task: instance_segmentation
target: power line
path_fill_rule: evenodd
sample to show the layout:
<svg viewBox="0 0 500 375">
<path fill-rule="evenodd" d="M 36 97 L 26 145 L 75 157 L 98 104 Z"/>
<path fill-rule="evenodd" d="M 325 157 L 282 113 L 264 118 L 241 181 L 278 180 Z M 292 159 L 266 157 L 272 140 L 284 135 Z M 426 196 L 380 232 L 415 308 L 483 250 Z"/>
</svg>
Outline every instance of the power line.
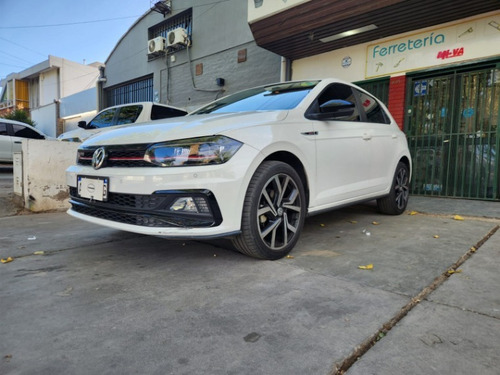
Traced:
<svg viewBox="0 0 500 375">
<path fill-rule="evenodd" d="M 5 51 L 1 50 L 0 49 L 0 54 L 3 54 L 16 59 L 29 64 L 33 64 L 33 62 L 26 60 L 22 58 L 16 56 Z"/>
<path fill-rule="evenodd" d="M 26 29 L 37 28 L 56 27 L 76 25 L 83 24 L 95 23 L 112 21 L 126 19 L 134 18 L 136 19 L 141 16 L 128 16 L 124 17 L 114 18 L 107 19 L 95 20 L 75 22 L 67 23 L 53 24 L 41 25 L 19 26 L 0 26 L 0 29 Z"/>
<path fill-rule="evenodd" d="M 0 37 L 0 40 L 2 40 L 17 46 L 27 50 L 31 52 L 33 52 L 45 57 L 48 55 L 46 54 L 44 54 L 35 50 L 28 48 L 20 44 L 14 42 L 10 40 L 6 39 L 2 37 Z"/>
</svg>

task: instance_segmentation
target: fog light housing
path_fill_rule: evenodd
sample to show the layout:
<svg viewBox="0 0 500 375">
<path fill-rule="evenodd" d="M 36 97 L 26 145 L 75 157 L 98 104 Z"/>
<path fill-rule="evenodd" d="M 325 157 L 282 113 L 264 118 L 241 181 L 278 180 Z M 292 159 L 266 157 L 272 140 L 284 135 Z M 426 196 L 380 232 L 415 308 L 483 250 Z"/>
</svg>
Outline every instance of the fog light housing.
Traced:
<svg viewBox="0 0 500 375">
<path fill-rule="evenodd" d="M 210 212 L 209 205 L 207 201 L 204 197 L 194 197 L 188 196 L 190 197 L 179 197 L 170 205 L 169 210 L 173 212 L 195 213 L 204 214 L 209 214 Z"/>
</svg>

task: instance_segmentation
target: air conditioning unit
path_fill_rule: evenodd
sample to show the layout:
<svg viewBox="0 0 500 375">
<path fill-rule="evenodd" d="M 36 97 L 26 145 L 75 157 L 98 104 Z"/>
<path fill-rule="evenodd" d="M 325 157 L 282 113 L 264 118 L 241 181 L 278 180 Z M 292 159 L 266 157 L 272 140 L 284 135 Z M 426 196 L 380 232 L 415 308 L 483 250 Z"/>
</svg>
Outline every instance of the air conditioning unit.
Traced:
<svg viewBox="0 0 500 375">
<path fill-rule="evenodd" d="M 179 27 L 171 31 L 167 34 L 167 47 L 172 47 L 180 45 L 187 45 L 188 43 L 188 36 L 187 31 L 183 28 Z"/>
<path fill-rule="evenodd" d="M 148 54 L 151 54 L 165 51 L 166 45 L 166 38 L 160 36 L 155 38 L 148 41 Z"/>
</svg>

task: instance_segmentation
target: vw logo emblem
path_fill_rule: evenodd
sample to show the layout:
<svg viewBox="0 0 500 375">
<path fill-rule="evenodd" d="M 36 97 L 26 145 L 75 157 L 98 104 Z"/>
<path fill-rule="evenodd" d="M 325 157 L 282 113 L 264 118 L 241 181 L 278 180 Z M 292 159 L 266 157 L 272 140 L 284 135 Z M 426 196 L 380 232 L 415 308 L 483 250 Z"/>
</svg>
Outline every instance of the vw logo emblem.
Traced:
<svg viewBox="0 0 500 375">
<path fill-rule="evenodd" d="M 101 168 L 104 164 L 107 156 L 106 151 L 104 147 L 100 147 L 94 151 L 92 158 L 92 167 L 97 170 L 97 169 Z"/>
</svg>

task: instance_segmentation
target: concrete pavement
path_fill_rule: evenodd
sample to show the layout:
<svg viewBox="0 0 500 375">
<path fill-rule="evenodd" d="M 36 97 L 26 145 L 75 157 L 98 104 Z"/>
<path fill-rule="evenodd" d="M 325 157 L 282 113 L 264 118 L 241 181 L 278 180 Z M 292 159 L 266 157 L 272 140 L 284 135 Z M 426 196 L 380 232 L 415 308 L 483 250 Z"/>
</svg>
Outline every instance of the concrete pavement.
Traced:
<svg viewBox="0 0 500 375">
<path fill-rule="evenodd" d="M 255 260 L 226 249 L 223 242 L 202 243 L 189 241 L 171 241 L 116 231 L 76 220 L 61 212 L 7 216 L 0 214 L 0 258 L 14 257 L 14 262 L 0 265 L 0 374 L 307 374 L 402 374 L 438 373 L 443 374 L 498 374 L 500 334 L 500 253 L 500 203 L 412 197 L 408 212 L 398 217 L 379 215 L 372 204 L 356 206 L 309 218 L 300 241 L 289 257 L 275 262 Z M 373 264 L 373 270 L 363 270 L 358 267 Z M 465 220 L 452 219 L 455 214 L 461 215 Z"/>
</svg>

